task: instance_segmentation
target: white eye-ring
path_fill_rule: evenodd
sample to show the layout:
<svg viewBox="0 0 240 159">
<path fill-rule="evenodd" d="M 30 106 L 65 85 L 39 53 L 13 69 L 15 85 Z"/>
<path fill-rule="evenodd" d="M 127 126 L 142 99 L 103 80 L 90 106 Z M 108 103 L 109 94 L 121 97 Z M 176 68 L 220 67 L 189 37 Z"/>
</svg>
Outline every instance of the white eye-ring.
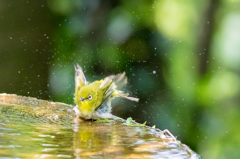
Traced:
<svg viewBox="0 0 240 159">
<path fill-rule="evenodd" d="M 89 95 L 88 99 L 91 100 L 92 100 L 92 95 Z"/>
</svg>

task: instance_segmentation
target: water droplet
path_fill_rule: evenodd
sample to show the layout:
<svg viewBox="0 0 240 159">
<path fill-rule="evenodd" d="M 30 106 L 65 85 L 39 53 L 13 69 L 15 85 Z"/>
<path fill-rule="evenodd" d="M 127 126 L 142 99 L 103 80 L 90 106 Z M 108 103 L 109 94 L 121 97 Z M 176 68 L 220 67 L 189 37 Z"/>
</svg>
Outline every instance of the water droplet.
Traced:
<svg viewBox="0 0 240 159">
<path fill-rule="evenodd" d="M 153 74 L 156 74 L 156 72 L 157 71 L 153 70 Z"/>
</svg>

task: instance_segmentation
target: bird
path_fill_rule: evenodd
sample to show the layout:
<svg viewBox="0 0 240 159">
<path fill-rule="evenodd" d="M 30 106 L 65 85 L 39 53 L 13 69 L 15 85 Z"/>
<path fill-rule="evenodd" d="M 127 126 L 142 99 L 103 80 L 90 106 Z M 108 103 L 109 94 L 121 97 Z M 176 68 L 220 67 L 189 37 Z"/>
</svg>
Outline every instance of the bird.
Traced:
<svg viewBox="0 0 240 159">
<path fill-rule="evenodd" d="M 77 64 L 76 66 L 75 64 L 75 86 L 74 101 L 76 105 L 73 110 L 74 110 L 77 116 L 77 118 L 84 119 L 90 119 L 97 120 L 103 118 L 111 118 L 111 102 L 114 98 L 119 97 L 120 97 L 133 101 L 138 102 L 140 98 L 131 97 L 127 96 L 130 94 L 122 92 L 120 89 L 127 84 L 127 77 L 125 76 L 125 72 L 117 74 L 118 75 L 111 75 L 103 79 L 94 81 L 95 82 L 90 83 L 87 81 L 85 76 L 81 67 Z"/>
</svg>

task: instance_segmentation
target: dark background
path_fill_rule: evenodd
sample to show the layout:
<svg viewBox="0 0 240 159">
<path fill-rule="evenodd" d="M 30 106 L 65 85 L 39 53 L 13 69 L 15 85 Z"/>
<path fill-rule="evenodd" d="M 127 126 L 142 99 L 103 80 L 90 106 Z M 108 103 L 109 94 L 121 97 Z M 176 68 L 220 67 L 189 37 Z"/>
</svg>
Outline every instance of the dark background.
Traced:
<svg viewBox="0 0 240 159">
<path fill-rule="evenodd" d="M 189 146 L 204 158 L 240 158 L 240 138 L 239 134 L 240 110 L 240 0 L 204 0 L 200 1 L 184 0 L 164 0 L 158 1 L 146 0 L 133 1 L 125 0 L 121 1 L 71 0 L 28 1 L 20 0 L 2 0 L 0 6 L 0 92 L 36 97 L 42 99 L 73 104 L 74 84 L 74 63 L 79 63 L 83 68 L 88 81 L 98 80 L 110 75 L 126 71 L 128 79 L 128 84 L 125 89 L 131 96 L 141 98 L 139 103 L 119 99 L 114 101 L 113 114 L 124 118 L 131 117 L 142 124 L 145 120 L 150 127 L 154 125 L 161 129 L 168 129 L 181 141 Z"/>
</svg>

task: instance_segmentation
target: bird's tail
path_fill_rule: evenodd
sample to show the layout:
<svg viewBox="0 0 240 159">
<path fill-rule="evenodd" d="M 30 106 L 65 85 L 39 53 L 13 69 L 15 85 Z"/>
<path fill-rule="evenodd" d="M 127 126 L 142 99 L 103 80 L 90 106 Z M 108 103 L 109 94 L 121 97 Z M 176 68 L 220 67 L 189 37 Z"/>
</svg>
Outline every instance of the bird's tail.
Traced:
<svg viewBox="0 0 240 159">
<path fill-rule="evenodd" d="M 124 93 L 123 91 L 115 90 L 113 94 L 113 96 L 125 98 L 132 101 L 138 102 L 139 100 L 139 98 L 131 97 L 127 96 L 130 94 L 128 93 Z"/>
</svg>

